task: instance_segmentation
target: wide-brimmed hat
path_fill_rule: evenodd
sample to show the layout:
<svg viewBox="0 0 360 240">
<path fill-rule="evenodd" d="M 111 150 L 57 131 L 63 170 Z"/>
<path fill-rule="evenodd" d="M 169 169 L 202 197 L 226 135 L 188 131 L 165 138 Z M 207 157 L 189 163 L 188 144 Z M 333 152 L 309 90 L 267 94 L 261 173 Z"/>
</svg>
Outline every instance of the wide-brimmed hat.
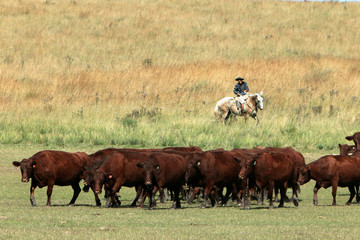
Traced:
<svg viewBox="0 0 360 240">
<path fill-rule="evenodd" d="M 236 81 L 243 80 L 245 79 L 241 77 L 237 77 L 235 80 Z"/>
</svg>

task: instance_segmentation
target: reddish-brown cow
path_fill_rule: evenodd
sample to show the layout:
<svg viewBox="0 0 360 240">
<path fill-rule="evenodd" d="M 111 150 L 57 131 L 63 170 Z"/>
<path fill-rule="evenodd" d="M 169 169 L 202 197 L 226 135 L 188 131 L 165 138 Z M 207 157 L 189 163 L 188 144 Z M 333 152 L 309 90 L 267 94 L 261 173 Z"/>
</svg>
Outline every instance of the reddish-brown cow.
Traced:
<svg viewBox="0 0 360 240">
<path fill-rule="evenodd" d="M 106 206 L 117 206 L 121 204 L 116 195 L 119 189 L 116 188 L 119 186 L 114 186 L 116 180 L 118 182 L 125 181 L 123 185 L 129 187 L 134 186 L 137 194 L 131 206 L 135 206 L 138 199 L 142 192 L 142 177 L 141 173 L 135 164 L 139 161 L 144 161 L 146 156 L 153 152 L 162 151 L 158 149 L 136 149 L 122 148 L 118 149 L 114 148 L 107 148 L 109 149 L 100 150 L 95 153 L 90 155 L 92 162 L 96 162 L 92 166 L 85 171 L 83 175 L 84 181 L 84 191 L 88 191 L 89 187 L 91 187 L 96 197 L 100 193 L 103 185 L 107 186 L 105 192 L 105 196 L 108 200 Z M 121 155 L 114 155 L 110 158 L 106 158 L 114 153 L 123 154 L 126 161 L 120 158 L 116 158 Z M 114 175 L 111 180 L 103 177 L 111 173 L 112 171 Z M 125 168 L 128 173 L 132 172 L 133 176 L 124 175 L 123 168 Z M 144 202 L 142 201 L 139 207 L 142 207 Z M 99 185 L 95 188 L 96 180 Z M 136 185 L 134 182 L 140 183 Z M 136 167 L 134 169 L 130 166 Z M 111 164 L 113 169 L 110 168 Z M 97 204 L 98 206 L 102 204 Z"/>
<path fill-rule="evenodd" d="M 22 182 L 28 182 L 31 177 L 30 197 L 30 201 L 33 206 L 37 206 L 34 195 L 35 188 L 47 186 L 47 206 L 51 206 L 51 196 L 54 185 L 64 186 L 71 185 L 74 191 L 74 193 L 69 205 L 73 205 L 75 202 L 81 190 L 79 183 L 81 179 L 83 168 L 89 166 L 90 160 L 86 153 L 71 153 L 59 151 L 55 151 L 45 150 L 37 153 L 28 159 L 24 159 L 20 162 L 14 160 L 13 165 L 16 167 L 20 167 L 22 175 Z"/>
<path fill-rule="evenodd" d="M 174 202 L 171 208 L 181 208 L 179 196 L 180 191 L 184 183 L 184 177 L 186 170 L 186 163 L 185 159 L 181 155 L 164 152 L 156 152 L 148 156 L 146 160 L 142 163 L 138 163 L 137 165 L 142 171 L 143 176 L 145 184 L 150 195 L 149 198 L 150 201 L 149 208 L 153 208 L 153 195 L 155 194 L 154 187 L 163 188 L 167 188 L 174 192 Z"/>
<path fill-rule="evenodd" d="M 272 196 L 274 187 L 280 189 L 281 197 L 279 207 L 283 207 L 286 194 L 286 189 L 290 186 L 293 190 L 293 202 L 295 206 L 298 206 L 297 191 L 298 187 L 297 182 L 298 173 L 300 168 L 306 164 L 301 153 L 297 152 L 290 148 L 285 148 L 284 150 L 271 152 L 260 152 L 252 160 L 251 158 L 247 159 L 241 163 L 241 169 L 239 175 L 239 179 L 254 178 L 256 185 L 260 190 L 267 188 L 270 202 L 269 208 L 274 208 Z M 249 199 L 251 197 L 249 193 L 248 195 Z M 249 203 L 250 199 L 246 202 Z M 249 209 L 249 206 L 245 207 Z"/>
<path fill-rule="evenodd" d="M 218 188 L 222 189 L 222 188 L 226 187 L 228 192 L 221 202 L 226 205 L 227 198 L 231 192 L 238 191 L 232 189 L 239 183 L 238 174 L 240 169 L 239 162 L 229 151 L 218 151 L 208 151 L 195 154 L 192 159 L 190 163 L 188 164 L 185 178 L 188 183 L 190 180 L 190 175 L 194 182 L 195 180 L 197 185 L 204 188 L 204 199 L 203 203 L 201 207 L 204 208 L 206 207 L 206 203 L 211 192 L 214 188 L 217 191 Z M 215 205 L 215 201 L 211 198 L 212 207 Z"/>
<path fill-rule="evenodd" d="M 350 193 L 350 197 L 346 204 L 350 205 L 352 200 L 355 195 L 355 186 L 359 184 L 360 180 L 360 158 L 351 156 L 328 155 L 308 164 L 301 170 L 300 175 L 298 180 L 300 184 L 304 184 L 308 182 L 313 178 L 316 182 L 314 189 L 314 194 L 313 201 L 314 205 L 318 205 L 317 194 L 318 190 L 322 187 L 326 189 L 332 185 L 333 206 L 337 205 L 336 204 L 336 195 L 338 186 L 343 187 L 348 187 Z"/>
<path fill-rule="evenodd" d="M 100 194 L 102 190 L 102 186 L 104 186 L 106 192 L 107 200 L 107 207 L 111 206 L 114 207 L 118 206 L 121 203 L 116 199 L 116 195 L 119 191 L 122 186 L 131 187 L 135 187 L 137 191 L 136 197 L 131 206 L 135 206 L 143 188 L 142 189 L 143 181 L 143 177 L 141 172 L 139 168 L 137 168 L 136 164 L 145 161 L 147 156 L 151 152 L 144 152 L 122 151 L 118 150 L 112 152 L 99 162 L 97 166 L 88 170 L 86 178 L 86 182 L 91 181 L 95 193 Z"/>
</svg>

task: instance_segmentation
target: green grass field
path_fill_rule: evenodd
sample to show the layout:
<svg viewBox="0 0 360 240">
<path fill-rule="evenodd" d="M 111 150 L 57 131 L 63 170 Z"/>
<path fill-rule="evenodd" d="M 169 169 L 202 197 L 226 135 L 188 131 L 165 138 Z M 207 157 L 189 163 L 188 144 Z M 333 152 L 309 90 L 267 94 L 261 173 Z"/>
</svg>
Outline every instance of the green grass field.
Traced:
<svg viewBox="0 0 360 240">
<path fill-rule="evenodd" d="M 338 189 L 338 207 L 328 206 L 332 203 L 331 190 L 319 190 L 319 207 L 312 205 L 314 181 L 302 187 L 300 207 L 286 203 L 285 208 L 272 210 L 254 205 L 248 212 L 236 206 L 199 209 L 200 203 L 191 205 L 183 204 L 183 210 L 169 210 L 170 202 L 159 206 L 154 210 L 126 208 L 135 196 L 134 190 L 125 188 L 121 193 L 123 207 L 116 209 L 96 208 L 92 193 L 81 193 L 74 207 L 65 207 L 72 195 L 71 187 L 54 187 L 52 198 L 53 207 L 46 207 L 46 188 L 35 190 L 38 207 L 31 207 L 29 199 L 30 183 L 20 183 L 20 170 L 12 166 L 12 161 L 27 158 L 44 149 L 93 152 L 106 147 L 150 148 L 172 146 L 198 146 L 206 150 L 218 148 L 230 149 L 263 146 L 281 147 L 290 146 L 303 153 L 308 163 L 324 155 L 338 153 L 338 143 L 349 143 L 343 138 L 359 130 L 360 112 L 360 36 L 359 3 L 331 2 L 207 0 L 109 0 L 105 1 L 91 0 L 43 0 L 11 1 L 0 1 L 0 234 L 0 239 L 255 239 L 357 239 L 360 233 L 357 204 L 344 207 L 348 197 L 348 189 Z M 241 118 L 226 126 L 214 121 L 213 109 L 217 101 L 226 96 L 233 96 L 234 79 L 243 76 L 249 84 L 251 93 L 264 91 L 264 110 L 259 113 L 260 125 L 256 126 L 251 118 L 246 125 Z"/>
<path fill-rule="evenodd" d="M 344 206 L 349 196 L 347 189 L 339 187 L 336 207 L 330 206 L 332 202 L 331 189 L 321 189 L 318 194 L 319 206 L 315 207 L 312 202 L 314 181 L 312 181 L 302 187 L 299 207 L 295 207 L 292 203 L 286 203 L 284 208 L 269 210 L 267 202 L 259 208 L 253 200 L 250 210 L 245 210 L 231 203 L 224 207 L 200 209 L 200 203 L 195 202 L 191 205 L 182 202 L 182 209 L 170 210 L 171 202 L 160 204 L 153 210 L 132 208 L 128 207 L 135 196 L 134 189 L 125 188 L 120 191 L 122 207 L 113 209 L 101 207 L 96 207 L 92 192 L 80 194 L 74 207 L 65 206 L 73 196 L 71 187 L 54 186 L 52 198 L 53 207 L 46 207 L 46 188 L 35 190 L 35 196 L 38 206 L 32 207 L 29 200 L 29 193 L 30 183 L 20 183 L 21 175 L 20 170 L 12 166 L 12 161 L 29 157 L 38 151 L 43 150 L 44 146 L 0 146 L 0 181 L 1 185 L 0 198 L 0 239 L 146 239 L 340 239 L 357 239 L 360 232 L 358 221 L 358 205 Z M 327 153 L 324 151 L 315 153 L 303 153 L 308 163 Z M 90 153 L 102 148 L 88 148 L 84 147 L 79 150 Z M 58 149 L 69 151 L 77 151 L 78 149 Z"/>
</svg>

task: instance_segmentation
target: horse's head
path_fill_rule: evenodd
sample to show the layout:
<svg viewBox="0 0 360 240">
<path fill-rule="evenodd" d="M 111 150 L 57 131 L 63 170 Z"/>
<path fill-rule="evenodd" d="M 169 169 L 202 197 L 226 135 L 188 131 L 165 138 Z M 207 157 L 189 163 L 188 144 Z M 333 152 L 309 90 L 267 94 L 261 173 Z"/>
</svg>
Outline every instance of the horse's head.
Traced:
<svg viewBox="0 0 360 240">
<path fill-rule="evenodd" d="M 263 91 L 261 91 L 260 95 L 259 93 L 255 93 L 256 98 L 256 102 L 257 108 L 258 106 L 260 110 L 263 110 L 263 99 L 264 99 L 262 95 L 263 93 Z"/>
</svg>

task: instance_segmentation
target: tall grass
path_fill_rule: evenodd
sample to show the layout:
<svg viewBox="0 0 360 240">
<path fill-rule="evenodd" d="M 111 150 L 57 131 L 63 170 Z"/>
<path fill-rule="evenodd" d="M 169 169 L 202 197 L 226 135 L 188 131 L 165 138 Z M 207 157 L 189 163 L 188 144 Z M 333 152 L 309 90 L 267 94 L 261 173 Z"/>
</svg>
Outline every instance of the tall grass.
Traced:
<svg viewBox="0 0 360 240">
<path fill-rule="evenodd" d="M 145 147 L 159 146 L 196 145 L 206 148 L 222 147 L 226 148 L 262 145 L 281 146 L 290 145 L 308 149 L 316 148 L 335 149 L 337 143 L 344 141 L 344 136 L 357 130 L 359 120 L 360 62 L 358 55 L 360 51 L 359 21 L 360 5 L 356 3 L 317 2 L 243 1 L 112 1 L 29 1 L 5 1 L 1 3 L 0 20 L 1 35 L 0 54 L 0 143 L 5 144 L 30 143 L 60 146 L 85 144 L 92 145 L 133 145 Z M 226 127 L 214 122 L 212 110 L 217 101 L 225 96 L 233 96 L 234 78 L 240 75 L 246 79 L 252 92 L 264 90 L 265 108 L 259 115 L 261 124 L 256 128 L 251 119 L 246 125 L 240 120 Z"/>
</svg>

